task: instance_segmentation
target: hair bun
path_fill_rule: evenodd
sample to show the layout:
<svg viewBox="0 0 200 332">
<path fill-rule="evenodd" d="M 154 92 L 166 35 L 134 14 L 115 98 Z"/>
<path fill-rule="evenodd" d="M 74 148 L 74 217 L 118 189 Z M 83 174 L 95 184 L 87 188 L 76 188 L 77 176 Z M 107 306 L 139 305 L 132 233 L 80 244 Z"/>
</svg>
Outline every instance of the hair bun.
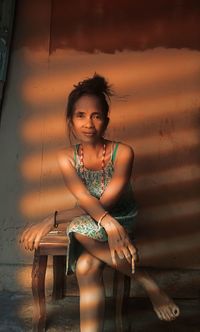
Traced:
<svg viewBox="0 0 200 332">
<path fill-rule="evenodd" d="M 92 78 L 89 78 L 84 80 L 80 82 L 76 85 L 73 86 L 76 88 L 77 88 L 83 92 L 81 93 L 86 93 L 99 94 L 103 94 L 107 96 L 108 98 L 113 95 L 113 93 L 112 88 L 103 76 L 101 76 L 95 72 Z"/>
<path fill-rule="evenodd" d="M 92 83 L 94 88 L 97 92 L 101 92 L 107 94 L 108 90 L 108 84 L 104 77 L 101 76 L 95 73 L 92 79 L 93 83 Z"/>
</svg>

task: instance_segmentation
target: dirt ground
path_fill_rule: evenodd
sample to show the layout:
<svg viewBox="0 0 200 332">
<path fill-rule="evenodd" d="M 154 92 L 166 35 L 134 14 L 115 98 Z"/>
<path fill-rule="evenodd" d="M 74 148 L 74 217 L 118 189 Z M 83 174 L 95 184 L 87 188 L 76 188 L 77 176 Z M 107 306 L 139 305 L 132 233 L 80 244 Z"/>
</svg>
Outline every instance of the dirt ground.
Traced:
<svg viewBox="0 0 200 332">
<path fill-rule="evenodd" d="M 200 301 L 197 299 L 183 299 L 175 300 L 179 306 L 181 311 L 181 315 L 177 320 L 170 323 L 159 321 L 154 313 L 148 300 L 139 298 L 141 299 L 130 299 L 128 307 L 126 310 L 127 319 L 129 323 L 129 331 L 136 332 L 200 332 Z M 31 294 L 5 292 L 1 292 L 0 295 L 0 332 L 28 332 L 32 331 L 32 313 L 33 307 Z M 67 297 L 52 304 L 51 298 L 47 297 L 47 327 L 46 331 L 51 332 L 60 332 L 68 331 L 79 332 L 79 297 Z M 114 303 L 112 299 L 108 297 L 106 304 L 105 332 L 115 332 L 114 317 Z"/>
</svg>

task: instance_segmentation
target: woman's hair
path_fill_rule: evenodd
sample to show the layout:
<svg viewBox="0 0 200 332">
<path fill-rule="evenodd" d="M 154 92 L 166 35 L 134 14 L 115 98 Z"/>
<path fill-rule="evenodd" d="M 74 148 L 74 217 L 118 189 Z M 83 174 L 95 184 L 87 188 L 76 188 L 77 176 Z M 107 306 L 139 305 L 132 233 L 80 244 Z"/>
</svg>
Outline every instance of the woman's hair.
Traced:
<svg viewBox="0 0 200 332">
<path fill-rule="evenodd" d="M 78 99 L 84 95 L 88 95 L 95 96 L 98 98 L 102 111 L 105 121 L 108 117 L 109 109 L 110 97 L 114 94 L 111 86 L 104 77 L 99 75 L 95 73 L 92 78 L 89 78 L 79 82 L 78 84 L 74 85 L 74 89 L 69 93 L 66 111 L 66 120 L 68 124 L 69 134 L 70 136 L 70 132 L 69 123 L 71 122 L 73 115 L 75 107 L 75 103 L 79 100 Z"/>
</svg>

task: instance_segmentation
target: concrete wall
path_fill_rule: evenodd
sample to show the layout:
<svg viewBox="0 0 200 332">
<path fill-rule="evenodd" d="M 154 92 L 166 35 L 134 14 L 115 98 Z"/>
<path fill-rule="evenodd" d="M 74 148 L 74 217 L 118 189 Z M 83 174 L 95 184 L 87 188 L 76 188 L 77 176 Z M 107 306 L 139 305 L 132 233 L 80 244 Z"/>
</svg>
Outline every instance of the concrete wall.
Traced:
<svg viewBox="0 0 200 332">
<path fill-rule="evenodd" d="M 0 249 L 0 288 L 13 290 L 30 288 L 30 271 L 32 260 L 32 253 L 27 253 L 19 247 L 18 239 L 23 227 L 28 224 L 40 220 L 54 209 L 62 209 L 73 206 L 74 200 L 65 187 L 55 158 L 57 149 L 68 144 L 64 119 L 64 112 L 67 96 L 74 83 L 97 72 L 107 77 L 114 86 L 117 95 L 112 99 L 111 120 L 107 134 L 108 138 L 126 142 L 134 147 L 135 161 L 133 176 L 134 189 L 140 212 L 138 218 L 138 229 L 137 236 L 142 265 L 156 268 L 171 269 L 175 271 L 161 276 L 161 282 L 168 286 L 174 294 L 182 295 L 182 285 L 187 283 L 188 294 L 196 295 L 195 273 L 200 267 L 200 233 L 199 228 L 200 206 L 199 201 L 200 191 L 199 140 L 200 99 L 199 95 L 200 83 L 200 51 L 194 48 L 168 48 L 158 43 L 155 47 L 135 50 L 131 47 L 115 51 L 95 50 L 85 51 L 66 42 L 60 37 L 58 46 L 55 42 L 58 32 L 54 15 L 58 7 L 52 7 L 57 2 L 46 0 L 41 2 L 20 0 L 18 4 L 14 40 L 0 132 L 1 178 L 0 194 L 1 198 Z M 80 43 L 84 38 L 80 25 L 75 37 Z M 173 284 L 180 281 L 176 289 L 169 285 L 169 280 Z M 56 33 L 52 31 L 54 26 Z"/>
</svg>

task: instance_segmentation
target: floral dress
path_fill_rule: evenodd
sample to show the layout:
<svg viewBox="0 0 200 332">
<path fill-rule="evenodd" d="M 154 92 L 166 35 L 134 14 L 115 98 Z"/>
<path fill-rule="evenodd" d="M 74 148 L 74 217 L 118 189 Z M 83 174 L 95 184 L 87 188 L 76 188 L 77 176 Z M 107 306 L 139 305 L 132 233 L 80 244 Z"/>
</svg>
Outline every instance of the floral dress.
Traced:
<svg viewBox="0 0 200 332">
<path fill-rule="evenodd" d="M 69 274 L 75 271 L 76 262 L 83 249 L 80 243 L 74 238 L 74 232 L 79 233 L 99 241 L 106 242 L 108 238 L 104 228 L 98 225 L 96 221 L 89 215 L 85 215 L 76 217 L 69 223 L 66 231 L 69 241 L 67 256 L 66 273 Z M 126 229 L 128 233 L 133 232 L 137 211 L 136 203 L 135 202 L 131 182 L 126 186 L 117 203 L 108 213 L 113 217 Z M 87 187 L 92 196 L 93 196 L 100 200 L 102 193 L 101 182 L 102 170 L 92 170 L 84 167 L 84 174 L 81 170 L 81 165 L 78 153 L 79 144 L 76 144 L 74 151 L 74 160 L 77 173 Z M 114 163 L 118 147 L 118 142 L 113 142 L 114 149 L 112 151 L 110 160 L 104 169 L 105 174 L 104 179 L 105 183 L 104 187 L 105 189 L 112 177 L 114 170 Z"/>
</svg>

